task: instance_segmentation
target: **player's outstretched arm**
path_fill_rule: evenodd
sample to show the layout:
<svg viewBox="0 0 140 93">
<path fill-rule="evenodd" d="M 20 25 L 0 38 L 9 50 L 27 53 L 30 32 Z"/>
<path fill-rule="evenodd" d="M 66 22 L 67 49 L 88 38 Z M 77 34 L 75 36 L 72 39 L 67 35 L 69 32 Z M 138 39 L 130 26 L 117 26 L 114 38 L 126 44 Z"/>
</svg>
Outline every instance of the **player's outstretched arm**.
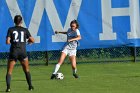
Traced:
<svg viewBox="0 0 140 93">
<path fill-rule="evenodd" d="M 7 37 L 6 42 L 6 44 L 11 44 L 10 39 L 10 37 Z"/>
<path fill-rule="evenodd" d="M 33 37 L 29 37 L 28 42 L 30 44 L 34 43 L 35 41 Z"/>
<path fill-rule="evenodd" d="M 55 34 L 59 34 L 57 33 L 63 34 L 67 34 L 67 32 L 55 31 Z"/>
<path fill-rule="evenodd" d="M 81 39 L 81 35 L 79 35 L 75 38 L 69 39 L 68 42 L 75 41 L 76 40 L 80 40 Z"/>
</svg>

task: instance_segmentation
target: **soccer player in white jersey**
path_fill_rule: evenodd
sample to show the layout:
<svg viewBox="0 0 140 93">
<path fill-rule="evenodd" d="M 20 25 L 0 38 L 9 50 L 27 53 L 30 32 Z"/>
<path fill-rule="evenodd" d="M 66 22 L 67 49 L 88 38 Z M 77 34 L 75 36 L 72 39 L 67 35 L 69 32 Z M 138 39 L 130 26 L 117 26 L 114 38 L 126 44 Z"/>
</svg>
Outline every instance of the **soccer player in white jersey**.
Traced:
<svg viewBox="0 0 140 93">
<path fill-rule="evenodd" d="M 56 64 L 54 71 L 52 74 L 51 79 L 52 79 L 56 78 L 56 74 L 58 71 L 60 67 L 64 61 L 64 60 L 66 57 L 68 55 L 71 62 L 73 72 L 73 76 L 76 78 L 78 78 L 78 76 L 76 72 L 77 72 L 76 61 L 76 55 L 78 43 L 78 40 L 82 39 L 81 38 L 81 36 L 79 30 L 78 31 L 79 26 L 78 22 L 76 20 L 72 20 L 74 21 L 71 21 L 70 25 L 71 29 L 70 27 L 67 32 L 61 32 L 57 31 L 54 33 L 59 34 L 57 33 L 63 34 L 67 34 L 67 41 L 63 49 L 59 60 L 58 59 L 58 64 Z"/>
</svg>

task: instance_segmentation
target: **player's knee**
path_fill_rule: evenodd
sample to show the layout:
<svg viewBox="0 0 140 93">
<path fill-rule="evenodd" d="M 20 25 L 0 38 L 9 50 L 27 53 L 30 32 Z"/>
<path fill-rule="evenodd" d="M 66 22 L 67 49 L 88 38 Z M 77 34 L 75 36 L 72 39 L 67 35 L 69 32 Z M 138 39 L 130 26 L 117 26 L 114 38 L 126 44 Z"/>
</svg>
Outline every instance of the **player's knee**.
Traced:
<svg viewBox="0 0 140 93">
<path fill-rule="evenodd" d="M 24 66 L 23 67 L 23 71 L 25 72 L 29 72 L 29 68 L 28 68 Z"/>
<path fill-rule="evenodd" d="M 7 75 L 12 75 L 12 72 L 7 72 Z"/>
<path fill-rule="evenodd" d="M 60 61 L 58 63 L 60 66 L 64 63 Z"/>
<path fill-rule="evenodd" d="M 29 68 L 25 68 L 25 71 L 28 72 L 29 72 Z"/>
</svg>

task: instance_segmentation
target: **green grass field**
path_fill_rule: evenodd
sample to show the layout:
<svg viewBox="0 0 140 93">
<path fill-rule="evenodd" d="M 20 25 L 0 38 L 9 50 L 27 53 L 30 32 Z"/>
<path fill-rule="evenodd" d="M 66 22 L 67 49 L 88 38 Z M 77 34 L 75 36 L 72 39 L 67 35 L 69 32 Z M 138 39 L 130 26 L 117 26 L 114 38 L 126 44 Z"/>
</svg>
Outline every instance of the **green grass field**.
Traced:
<svg viewBox="0 0 140 93">
<path fill-rule="evenodd" d="M 140 63 L 97 63 L 99 64 L 93 63 L 95 64 L 78 64 L 78 72 L 80 76 L 80 78 L 78 79 L 73 78 L 70 64 L 66 64 L 61 67 L 60 72 L 62 72 L 63 73 L 65 77 L 64 80 L 50 80 L 50 76 L 52 71 L 54 67 L 54 65 L 44 66 L 32 66 L 30 67 L 32 76 L 33 84 L 35 88 L 36 89 L 32 91 L 28 91 L 28 89 L 23 72 L 22 71 L 21 66 L 16 66 L 13 73 L 12 77 L 12 81 L 11 88 L 12 92 L 10 93 L 139 93 L 140 91 Z M 6 84 L 5 83 L 5 79 L 6 67 L 0 67 L 0 93 L 5 93 Z"/>
</svg>

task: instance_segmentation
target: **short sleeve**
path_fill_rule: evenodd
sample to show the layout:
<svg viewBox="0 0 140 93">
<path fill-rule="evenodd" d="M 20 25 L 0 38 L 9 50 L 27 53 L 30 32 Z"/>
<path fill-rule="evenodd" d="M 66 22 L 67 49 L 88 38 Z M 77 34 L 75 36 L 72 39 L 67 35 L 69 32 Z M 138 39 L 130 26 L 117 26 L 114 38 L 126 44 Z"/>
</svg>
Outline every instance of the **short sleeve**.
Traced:
<svg viewBox="0 0 140 93">
<path fill-rule="evenodd" d="M 26 38 L 29 39 L 27 38 L 31 37 L 31 35 L 28 29 L 26 29 Z"/>
<path fill-rule="evenodd" d="M 11 30 L 9 28 L 7 34 L 6 38 L 10 37 L 11 39 Z"/>
<path fill-rule="evenodd" d="M 77 29 L 76 31 L 77 35 L 80 35 L 80 31 Z"/>
</svg>

